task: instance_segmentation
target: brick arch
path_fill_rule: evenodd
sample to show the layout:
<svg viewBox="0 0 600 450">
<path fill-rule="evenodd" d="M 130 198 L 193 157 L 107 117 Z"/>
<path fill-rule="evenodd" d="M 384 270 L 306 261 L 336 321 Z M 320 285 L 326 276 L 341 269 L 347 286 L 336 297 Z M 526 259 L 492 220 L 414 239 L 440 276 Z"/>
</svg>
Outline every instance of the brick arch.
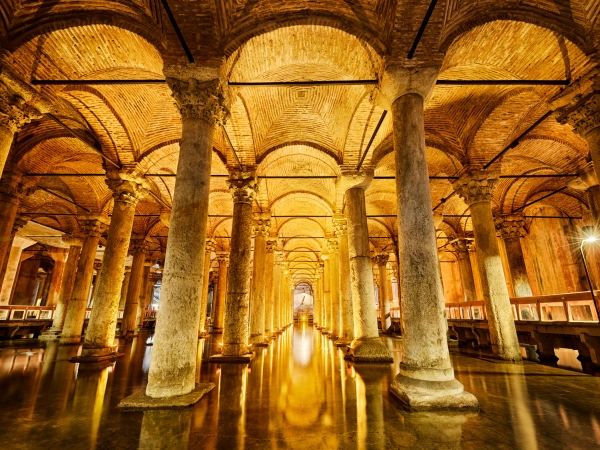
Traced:
<svg viewBox="0 0 600 450">
<path fill-rule="evenodd" d="M 584 53 L 589 54 L 594 52 L 593 46 L 588 37 L 588 31 L 581 25 L 572 20 L 566 20 L 558 14 L 530 5 L 520 5 L 513 2 L 498 5 L 498 0 L 480 2 L 474 6 L 471 2 L 468 9 L 447 22 L 440 37 L 440 51 L 445 53 L 453 42 L 463 34 L 476 27 L 495 21 L 513 21 L 531 24 L 548 29 L 568 39 L 580 48 Z"/>
</svg>

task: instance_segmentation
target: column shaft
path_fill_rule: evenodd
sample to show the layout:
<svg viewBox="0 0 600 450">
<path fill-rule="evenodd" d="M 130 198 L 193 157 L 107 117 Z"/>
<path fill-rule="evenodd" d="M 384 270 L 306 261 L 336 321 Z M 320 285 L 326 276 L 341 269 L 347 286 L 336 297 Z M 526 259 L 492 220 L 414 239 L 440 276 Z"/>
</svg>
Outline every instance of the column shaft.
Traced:
<svg viewBox="0 0 600 450">
<path fill-rule="evenodd" d="M 119 309 L 124 309 L 125 307 L 126 301 L 128 294 L 129 285 L 131 274 L 131 269 L 126 269 L 123 279 L 121 290 L 121 298 L 119 304 Z M 121 330 L 123 330 L 123 327 L 121 327 Z"/>
<path fill-rule="evenodd" d="M 354 339 L 354 326 L 353 315 L 352 292 L 349 255 L 347 227 L 346 221 L 344 218 L 341 229 L 338 225 L 336 232 L 338 236 L 339 248 L 339 273 L 340 295 L 341 325 L 340 336 L 340 342 L 349 343 Z"/>
<path fill-rule="evenodd" d="M 329 256 L 328 254 L 321 257 L 324 259 L 323 286 L 324 297 L 323 312 L 323 325 L 322 334 L 330 334 L 332 326 L 331 307 L 331 268 Z"/>
<path fill-rule="evenodd" d="M 222 332 L 223 328 L 223 321 L 226 297 L 228 264 L 228 254 L 218 253 L 217 256 L 219 264 L 218 275 L 218 280 L 216 298 L 214 309 L 214 315 L 215 319 L 213 325 L 213 330 L 216 332 Z"/>
<path fill-rule="evenodd" d="M 529 297 L 533 295 L 530 285 L 521 244 L 521 237 L 504 238 L 504 243 L 507 255 L 510 273 L 513 285 L 514 292 L 516 297 Z"/>
<path fill-rule="evenodd" d="M 264 335 L 265 313 L 265 275 L 266 253 L 266 234 L 261 230 L 255 230 L 254 245 L 253 289 L 253 294 L 251 304 L 250 341 L 251 344 L 263 344 L 265 341 Z"/>
<path fill-rule="evenodd" d="M 63 239 L 69 246 L 68 254 L 65 266 L 63 278 L 56 304 L 56 308 L 54 313 L 52 327 L 51 325 L 50 331 L 58 331 L 62 330 L 69 300 L 73 291 L 81 248 L 83 244 L 83 240 L 79 238 L 74 238 L 70 236 L 67 241 L 64 236 Z"/>
<path fill-rule="evenodd" d="M 199 328 L 198 332 L 199 336 L 205 334 L 206 330 L 206 323 L 208 304 L 208 298 L 210 283 L 211 254 L 215 247 L 215 241 L 209 238 L 206 242 L 205 252 L 203 281 L 202 290 L 202 301 L 200 307 L 200 315 Z"/>
<path fill-rule="evenodd" d="M 341 307 L 340 300 L 340 293 L 339 260 L 338 239 L 330 239 L 328 243 L 329 251 L 330 275 L 330 292 L 331 304 L 330 308 L 331 322 L 331 328 L 330 339 L 338 339 L 340 335 L 340 311 Z"/>
<path fill-rule="evenodd" d="M 280 319 L 280 302 L 281 280 L 282 279 L 280 255 L 276 255 L 275 258 L 273 276 L 273 325 L 272 329 L 273 333 L 279 333 L 281 328 Z"/>
<path fill-rule="evenodd" d="M 477 300 L 475 284 L 469 251 L 466 249 L 462 252 L 459 248 L 457 258 L 458 260 L 465 302 L 466 301 L 475 301 Z"/>
<path fill-rule="evenodd" d="M 1 279 L 0 304 L 8 305 L 11 299 L 13 290 L 21 261 L 21 257 L 24 249 L 35 244 L 35 241 L 25 238 L 16 235 L 13 239 L 11 249 L 3 279 Z"/>
<path fill-rule="evenodd" d="M 265 338 L 270 339 L 273 333 L 274 302 L 274 287 L 273 283 L 274 279 L 274 253 L 276 244 L 276 240 L 270 240 L 267 242 L 265 266 L 265 313 L 264 332 Z"/>
<path fill-rule="evenodd" d="M 136 240 L 133 244 L 133 257 L 126 300 L 123 317 L 121 325 L 121 335 L 124 337 L 133 337 L 135 332 L 137 311 L 138 311 L 139 297 L 143 281 L 145 256 L 146 252 L 146 243 L 142 240 Z"/>
<path fill-rule="evenodd" d="M 390 255 L 384 253 L 375 256 L 375 261 L 378 267 L 379 296 L 380 318 L 382 332 L 387 333 L 391 329 L 392 323 L 390 313 L 391 294 L 389 289 L 387 273 L 387 263 Z"/>
</svg>

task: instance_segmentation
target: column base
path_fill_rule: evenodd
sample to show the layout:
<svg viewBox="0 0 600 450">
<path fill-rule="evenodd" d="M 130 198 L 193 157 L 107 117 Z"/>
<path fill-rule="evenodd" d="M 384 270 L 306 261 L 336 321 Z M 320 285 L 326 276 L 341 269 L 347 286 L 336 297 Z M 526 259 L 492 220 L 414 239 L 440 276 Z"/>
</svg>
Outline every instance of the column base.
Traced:
<svg viewBox="0 0 600 450">
<path fill-rule="evenodd" d="M 268 347 L 269 344 L 267 339 L 266 339 L 264 335 L 260 334 L 262 335 L 258 335 L 250 336 L 249 342 L 250 346 L 255 347 Z"/>
<path fill-rule="evenodd" d="M 355 362 L 384 363 L 392 363 L 393 359 L 388 349 L 384 345 L 379 338 L 366 338 L 364 339 L 355 339 L 348 348 L 347 353 L 344 358 L 344 359 Z"/>
<path fill-rule="evenodd" d="M 112 360 L 125 355 L 116 351 L 116 347 L 107 347 L 105 348 L 84 348 L 80 356 L 76 356 L 70 359 L 69 362 L 88 363 L 93 363 Z"/>
<path fill-rule="evenodd" d="M 418 380 L 401 375 L 397 375 L 390 387 L 390 392 L 401 401 L 404 407 L 410 411 L 439 411 L 444 410 L 479 411 L 479 402 L 475 396 L 465 391 L 463 386 L 459 381 L 455 379 L 447 381 L 432 381 Z"/>
<path fill-rule="evenodd" d="M 60 345 L 72 345 L 81 344 L 81 340 L 82 338 L 81 336 L 69 337 L 61 336 L 59 342 Z"/>
<path fill-rule="evenodd" d="M 156 409 L 181 409 L 193 406 L 196 403 L 212 390 L 216 385 L 212 383 L 201 383 L 196 385 L 195 389 L 190 393 L 178 396 L 156 398 L 150 397 L 146 395 L 145 388 L 123 399 L 116 407 L 128 411 L 134 411 Z"/>
<path fill-rule="evenodd" d="M 211 356 L 208 360 L 208 362 L 221 364 L 222 363 L 246 363 L 244 364 L 250 363 L 255 356 L 255 352 L 253 352 L 242 355 L 230 355 L 216 354 Z"/>
<path fill-rule="evenodd" d="M 339 339 L 339 335 L 338 337 L 336 334 L 332 333 L 330 333 L 328 337 L 330 340 L 334 340 L 334 341 Z"/>
</svg>

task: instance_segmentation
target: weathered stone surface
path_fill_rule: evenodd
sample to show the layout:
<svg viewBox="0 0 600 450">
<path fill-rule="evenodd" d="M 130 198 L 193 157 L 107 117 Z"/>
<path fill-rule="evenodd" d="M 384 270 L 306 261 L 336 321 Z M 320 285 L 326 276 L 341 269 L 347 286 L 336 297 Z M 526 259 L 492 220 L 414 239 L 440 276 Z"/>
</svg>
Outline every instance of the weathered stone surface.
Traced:
<svg viewBox="0 0 600 450">
<path fill-rule="evenodd" d="M 182 395 L 169 397 L 162 397 L 156 398 L 147 396 L 143 389 L 120 401 L 116 408 L 125 410 L 134 411 L 154 409 L 178 409 L 191 407 L 199 401 L 215 387 L 214 383 L 198 383 L 191 392 Z"/>
</svg>

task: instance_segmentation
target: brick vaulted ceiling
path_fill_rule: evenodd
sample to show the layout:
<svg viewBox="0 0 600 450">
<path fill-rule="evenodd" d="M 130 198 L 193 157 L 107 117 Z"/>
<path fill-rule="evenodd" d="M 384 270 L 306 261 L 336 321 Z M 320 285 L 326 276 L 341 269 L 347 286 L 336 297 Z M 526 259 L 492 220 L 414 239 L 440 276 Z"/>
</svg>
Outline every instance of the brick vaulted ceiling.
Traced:
<svg viewBox="0 0 600 450">
<path fill-rule="evenodd" d="M 438 79 L 571 79 L 571 86 L 437 86 L 425 109 L 425 127 L 430 176 L 455 176 L 466 164 L 485 164 L 548 111 L 566 104 L 590 86 L 598 59 L 600 1 L 532 0 L 439 0 L 412 61 L 405 59 L 430 2 L 421 0 L 172 0 L 168 1 L 197 65 L 222 66 L 228 81 L 281 81 L 377 79 L 389 58 L 409 64 L 435 64 L 441 67 Z M 163 78 L 163 65 L 186 62 L 186 56 L 159 0 L 1 0 L 0 5 L 0 45 L 3 64 L 28 83 L 32 79 L 122 79 Z M 374 86 L 318 86 L 310 87 L 231 87 L 231 116 L 225 128 L 242 163 L 257 166 L 258 175 L 339 175 L 342 167 L 356 166 L 384 110 L 372 103 Z M 100 146 L 104 155 L 121 164 L 137 164 L 139 173 L 176 173 L 182 123 L 166 85 L 35 86 L 53 105 L 55 116 L 89 142 Z M 295 281 L 311 281 L 326 236 L 332 234 L 332 220 L 329 216 L 344 207 L 334 178 L 310 179 L 261 179 L 256 212 L 270 211 L 273 216 L 300 215 L 306 218 L 272 218 L 272 236 L 312 236 L 282 241 Z M 102 157 L 47 117 L 27 125 L 18 135 L 10 159 L 23 172 L 103 173 Z M 495 165 L 504 174 L 545 174 L 576 173 L 590 161 L 586 141 L 550 116 Z M 110 213 L 113 201 L 102 177 L 32 177 L 30 181 L 40 187 L 24 202 L 24 211 L 42 213 L 34 220 L 66 232 L 77 231 L 77 221 L 71 216 L 44 217 L 43 213 Z M 175 178 L 147 178 L 160 202 L 149 196 L 139 203 L 134 232 L 153 241 L 158 256 L 164 253 L 168 228 L 158 215 L 171 203 Z M 564 185 L 563 179 L 503 179 L 494 192 L 494 208 L 505 214 Z M 364 161 L 380 176 L 395 174 L 389 114 L 381 127 Z M 367 190 L 367 213 L 374 216 L 396 215 L 395 181 L 376 178 Z M 566 215 L 588 215 L 588 206 L 582 193 L 568 188 L 538 204 Z M 392 217 L 375 217 L 368 219 L 373 248 L 389 247 L 397 238 L 396 220 Z M 210 216 L 228 216 L 233 210 L 224 176 L 211 178 Z M 236 163 L 221 129 L 215 132 L 212 174 L 223 175 Z M 217 238 L 218 250 L 228 250 L 231 222 L 229 217 L 209 217 L 209 235 Z M 471 232 L 468 218 L 446 218 L 439 230 L 445 234 Z M 448 180 L 431 180 L 432 207 L 453 192 Z M 446 215 L 464 214 L 468 207 L 455 195 L 435 212 Z M 63 201 L 49 190 L 78 204 Z M 537 205 L 525 210 L 533 214 Z"/>
</svg>

